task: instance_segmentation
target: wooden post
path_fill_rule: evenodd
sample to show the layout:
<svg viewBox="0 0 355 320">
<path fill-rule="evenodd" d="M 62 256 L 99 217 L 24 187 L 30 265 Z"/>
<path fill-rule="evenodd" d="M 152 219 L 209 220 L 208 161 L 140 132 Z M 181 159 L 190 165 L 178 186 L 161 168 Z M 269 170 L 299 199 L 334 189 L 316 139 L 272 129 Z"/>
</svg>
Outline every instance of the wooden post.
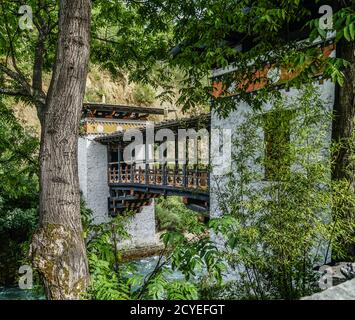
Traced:
<svg viewBox="0 0 355 320">
<path fill-rule="evenodd" d="M 188 186 L 188 141 L 186 138 L 186 141 L 184 151 L 185 155 L 185 159 L 183 167 L 183 184 L 184 188 L 187 188 Z"/>
<path fill-rule="evenodd" d="M 148 144 L 147 137 L 145 137 L 145 184 L 148 185 L 149 183 L 149 164 L 150 160 L 149 153 L 149 147 L 150 145 Z"/>
<path fill-rule="evenodd" d="M 121 182 L 121 155 L 122 148 L 120 142 L 117 146 L 118 149 L 117 150 L 118 158 L 117 156 L 118 168 L 118 182 Z"/>
<path fill-rule="evenodd" d="M 198 168 L 199 162 L 199 156 L 198 147 L 199 145 L 198 140 L 198 136 L 196 136 L 196 141 L 195 139 L 196 147 L 196 156 L 195 173 L 195 188 L 198 188 L 199 186 Z"/>
<path fill-rule="evenodd" d="M 153 167 L 154 177 L 154 183 L 156 186 L 157 182 L 157 170 L 155 166 L 155 163 Z"/>
<path fill-rule="evenodd" d="M 131 183 L 134 183 L 134 169 L 133 158 L 131 158 L 130 164 L 131 162 L 130 170 L 131 178 L 130 176 Z"/>
<path fill-rule="evenodd" d="M 110 185 L 111 181 L 111 175 L 110 158 L 110 151 L 111 146 L 109 143 L 107 146 L 107 176 L 108 182 Z"/>
<path fill-rule="evenodd" d="M 177 186 L 177 177 L 179 174 L 179 159 L 178 140 L 178 136 L 175 132 L 175 163 L 174 174 L 174 178 L 173 182 L 175 187 Z"/>
<path fill-rule="evenodd" d="M 162 171 L 162 185 L 167 185 L 167 165 L 166 161 L 163 162 Z"/>
</svg>

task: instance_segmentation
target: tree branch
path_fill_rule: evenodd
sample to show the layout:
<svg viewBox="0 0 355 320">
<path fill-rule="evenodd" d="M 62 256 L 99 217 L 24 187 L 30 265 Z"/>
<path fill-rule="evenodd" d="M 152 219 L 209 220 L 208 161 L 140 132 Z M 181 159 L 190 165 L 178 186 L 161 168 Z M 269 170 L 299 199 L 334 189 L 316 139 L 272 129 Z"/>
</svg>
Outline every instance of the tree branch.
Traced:
<svg viewBox="0 0 355 320">
<path fill-rule="evenodd" d="M 0 63 L 0 72 L 2 71 L 4 73 L 13 80 L 17 82 L 21 87 L 21 89 L 15 88 L 1 88 L 1 89 L 0 93 L 12 96 L 16 96 L 16 95 L 29 98 L 36 106 L 38 109 L 39 105 L 41 108 L 45 103 L 45 95 L 44 93 L 38 94 L 37 95 L 33 93 L 33 90 L 31 86 L 25 81 L 22 78 L 18 73 L 12 70 L 6 66 L 4 64 Z"/>
<path fill-rule="evenodd" d="M 34 66 L 33 75 L 33 86 L 30 85 L 22 71 L 21 71 L 17 65 L 16 56 L 16 52 L 14 46 L 14 40 L 19 29 L 18 27 L 13 35 L 11 35 L 11 31 L 9 25 L 6 14 L 4 14 L 5 27 L 8 40 L 9 46 L 8 54 L 10 55 L 12 68 L 15 70 L 10 69 L 6 64 L 0 63 L 0 70 L 4 73 L 9 77 L 17 82 L 23 89 L 13 89 L 3 88 L 1 93 L 9 95 L 15 95 L 15 93 L 20 96 L 24 96 L 30 98 L 36 106 L 38 108 L 42 107 L 45 101 L 45 94 L 42 89 L 42 74 L 43 62 L 44 44 L 45 38 L 43 35 L 45 30 L 39 30 L 39 40 L 36 46 Z M 5 12 L 3 2 L 1 2 L 2 11 Z M 46 25 L 43 26 L 46 28 Z"/>
<path fill-rule="evenodd" d="M 23 90 L 27 92 L 29 94 L 27 95 L 32 95 L 32 91 L 31 87 L 23 76 L 24 75 L 19 74 L 15 71 L 12 70 L 5 65 L 1 63 L 0 64 L 0 70 L 12 79 L 16 81 L 20 85 L 22 86 Z"/>
<path fill-rule="evenodd" d="M 0 94 L 2 94 L 12 96 L 19 96 L 31 98 L 31 97 L 27 92 L 22 89 L 3 88 L 0 88 Z"/>
<path fill-rule="evenodd" d="M 1 2 L 2 9 L 3 12 L 5 24 L 6 34 L 7 32 L 7 37 L 9 41 L 10 56 L 11 58 L 12 64 L 15 70 L 22 79 L 22 81 L 27 82 L 25 77 L 18 67 L 17 65 L 16 58 L 16 52 L 14 47 L 13 44 L 15 37 L 19 29 L 19 27 L 18 26 L 13 36 L 11 36 L 11 33 L 9 27 L 8 19 L 6 14 L 4 14 L 7 11 L 5 11 L 3 6 L 3 2 Z"/>
<path fill-rule="evenodd" d="M 43 70 L 44 56 L 43 58 L 45 47 L 45 36 L 39 34 L 35 49 L 35 51 L 33 69 L 32 86 L 34 91 L 34 95 L 43 95 L 44 97 L 44 93 L 42 87 L 42 76 Z"/>
</svg>

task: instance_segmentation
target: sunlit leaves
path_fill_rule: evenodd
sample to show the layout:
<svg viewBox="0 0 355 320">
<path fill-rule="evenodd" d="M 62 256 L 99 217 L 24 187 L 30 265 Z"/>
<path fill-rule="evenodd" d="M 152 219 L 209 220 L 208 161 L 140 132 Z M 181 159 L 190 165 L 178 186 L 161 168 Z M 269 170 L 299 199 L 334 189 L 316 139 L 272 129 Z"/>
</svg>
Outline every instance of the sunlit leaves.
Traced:
<svg viewBox="0 0 355 320">
<path fill-rule="evenodd" d="M 343 37 L 348 41 L 354 41 L 355 39 L 355 12 L 354 8 L 344 8 L 340 10 L 336 13 L 334 18 L 335 20 L 335 26 L 337 31 L 338 31 L 337 35 L 337 39 L 339 39 Z"/>
<path fill-rule="evenodd" d="M 345 68 L 350 65 L 346 60 L 338 58 L 338 59 L 331 58 L 329 59 L 328 59 L 325 71 L 325 74 L 330 77 L 333 81 L 333 82 L 338 84 L 343 87 L 345 79 L 344 77 L 344 73 L 341 71 Z"/>
<path fill-rule="evenodd" d="M 9 281 L 15 281 L 17 275 L 18 269 L 21 264 L 28 263 L 27 257 L 28 247 L 28 240 L 31 234 L 37 225 L 38 217 L 37 206 L 38 208 L 38 193 L 39 189 L 38 180 L 38 166 L 37 155 L 39 142 L 38 139 L 30 129 L 24 129 L 15 116 L 13 112 L 9 107 L 5 106 L 0 98 L 0 179 L 1 183 L 0 188 L 0 272 L 0 283 L 4 284 Z"/>
<path fill-rule="evenodd" d="M 37 176 L 38 164 L 36 154 L 38 150 L 39 144 L 38 138 L 28 129 L 24 129 L 18 121 L 11 110 L 0 100 L 0 134 L 1 138 L 0 145 L 0 172 L 1 182 L 0 196 L 12 199 L 18 199 L 32 194 L 34 199 L 38 190 L 38 180 Z"/>
</svg>

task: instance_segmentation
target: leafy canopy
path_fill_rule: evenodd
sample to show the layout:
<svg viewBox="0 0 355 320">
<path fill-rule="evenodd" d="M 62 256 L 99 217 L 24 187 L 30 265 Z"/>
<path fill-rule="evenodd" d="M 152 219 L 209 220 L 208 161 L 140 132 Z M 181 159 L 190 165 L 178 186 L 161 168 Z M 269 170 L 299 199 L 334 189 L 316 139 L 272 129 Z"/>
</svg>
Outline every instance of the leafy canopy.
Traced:
<svg viewBox="0 0 355 320">
<path fill-rule="evenodd" d="M 293 0 L 289 1 L 247 0 L 206 0 L 184 1 L 147 0 L 141 1 L 129 0 L 93 1 L 91 62 L 96 63 L 109 70 L 115 75 L 128 71 L 132 80 L 150 83 L 153 87 L 162 86 L 165 90 L 162 97 L 171 100 L 174 94 L 172 79 L 178 78 L 180 92 L 178 102 L 186 109 L 210 100 L 212 89 L 209 79 L 213 68 L 224 68 L 231 63 L 238 69 L 245 79 L 252 81 L 255 70 L 271 60 L 291 70 L 297 67 L 303 69 L 298 78 L 292 80 L 291 85 L 299 85 L 311 77 L 313 71 L 309 64 L 325 69 L 325 73 L 340 84 L 344 81 L 341 70 L 346 65 L 346 61 L 330 58 L 321 61 L 319 50 L 307 50 L 300 52 L 296 40 L 309 38 L 311 41 L 319 37 L 324 40 L 327 32 L 319 26 L 319 7 L 324 4 L 330 4 L 333 10 L 334 29 L 337 33 L 336 41 L 354 41 L 354 5 L 352 1 L 319 1 Z M 12 0 L 0 5 L 0 93 L 15 95 L 39 104 L 46 94 L 36 73 L 51 70 L 55 55 L 55 47 L 58 34 L 58 2 L 47 0 L 26 2 L 33 9 L 33 31 L 19 29 L 18 1 Z M 241 98 L 258 105 L 270 95 L 278 91 L 269 86 L 251 99 L 240 90 Z M 235 43 L 242 43 L 242 50 L 236 50 Z M 223 79 L 227 86 L 236 79 Z M 176 69 L 184 74 L 177 77 Z M 226 112 L 233 107 L 225 106 Z M 253 68 L 249 65 L 253 60 Z"/>
</svg>

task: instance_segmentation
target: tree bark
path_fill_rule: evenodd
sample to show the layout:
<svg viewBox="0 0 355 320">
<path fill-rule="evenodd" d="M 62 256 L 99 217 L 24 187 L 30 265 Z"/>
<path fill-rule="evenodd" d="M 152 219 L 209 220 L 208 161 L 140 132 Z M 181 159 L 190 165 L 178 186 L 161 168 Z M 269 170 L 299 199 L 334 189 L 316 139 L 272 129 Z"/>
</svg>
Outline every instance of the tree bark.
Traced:
<svg viewBox="0 0 355 320">
<path fill-rule="evenodd" d="M 335 155 L 335 166 L 333 172 L 333 179 L 348 179 L 354 187 L 354 172 L 355 168 L 354 159 L 354 131 L 355 109 L 355 43 L 344 40 L 337 45 L 337 57 L 344 59 L 350 63 L 350 66 L 344 70 L 345 79 L 345 83 L 343 87 L 337 87 L 336 100 L 334 111 L 332 138 L 334 142 L 340 142 L 343 144 L 339 150 L 338 149 Z"/>
<path fill-rule="evenodd" d="M 40 155 L 40 226 L 32 238 L 31 252 L 34 266 L 38 269 L 43 278 L 47 297 L 51 299 L 79 299 L 86 289 L 89 283 L 89 275 L 85 244 L 83 238 L 80 211 L 80 198 L 77 163 L 77 145 L 81 113 L 89 61 L 90 39 L 91 0 L 61 0 L 59 15 L 59 36 L 55 64 L 49 89 L 44 106 L 39 114 L 42 127 Z"/>
<path fill-rule="evenodd" d="M 333 121 L 332 138 L 333 142 L 338 145 L 333 156 L 334 158 L 334 165 L 332 175 L 333 181 L 346 180 L 353 195 L 355 191 L 355 134 L 354 130 L 355 114 L 355 43 L 342 40 L 337 44 L 337 57 L 344 59 L 351 64 L 343 71 L 345 76 L 345 84 L 341 87 L 337 87 Z M 338 241 L 343 242 L 348 255 L 348 259 L 355 257 L 355 244 L 345 244 L 346 240 L 338 239 Z M 342 213 L 342 218 L 351 223 L 355 223 L 355 213 L 352 211 Z"/>
</svg>

